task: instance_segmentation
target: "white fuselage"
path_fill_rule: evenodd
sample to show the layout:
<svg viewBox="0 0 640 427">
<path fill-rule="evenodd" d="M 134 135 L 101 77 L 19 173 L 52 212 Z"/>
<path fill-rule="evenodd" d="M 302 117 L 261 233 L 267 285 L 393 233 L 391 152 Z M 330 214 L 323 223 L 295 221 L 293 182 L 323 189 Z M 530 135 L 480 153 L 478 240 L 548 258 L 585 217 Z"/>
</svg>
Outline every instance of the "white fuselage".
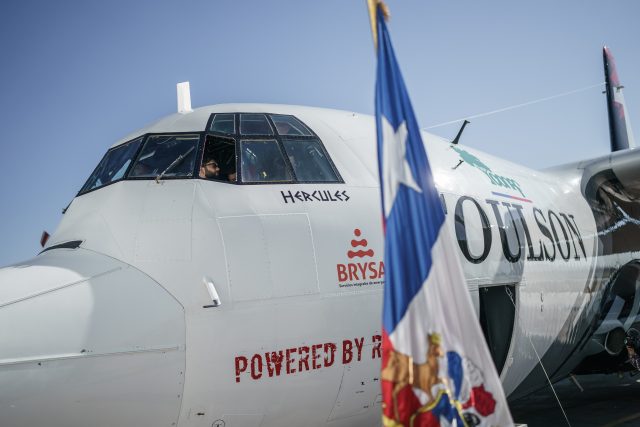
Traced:
<svg viewBox="0 0 640 427">
<path fill-rule="evenodd" d="M 375 149 L 374 120 L 346 112 L 280 106 L 228 105 L 199 109 L 189 115 L 172 117 L 139 132 L 202 131 L 211 112 L 264 111 L 296 115 L 320 137 L 345 183 L 239 185 L 198 179 L 121 181 L 75 198 L 47 247 L 79 239 L 79 249 L 52 249 L 24 264 L 0 270 L 0 325 L 13 325 L 0 350 L 0 424 L 4 426 L 148 425 L 153 426 L 365 426 L 380 424 L 380 362 L 382 291 L 384 285 L 383 238 Z M 426 147 L 437 186 L 446 206 L 447 224 L 459 241 L 458 253 L 476 309 L 480 313 L 482 288 L 512 285 L 515 317 L 501 378 L 507 395 L 513 394 L 543 358 L 547 370 L 559 373 L 572 368 L 569 356 L 578 338 L 574 334 L 596 295 L 591 293 L 597 261 L 597 231 L 592 211 L 580 191 L 580 177 L 552 175 L 530 170 L 425 134 Z M 211 296 L 204 281 L 212 282 L 222 304 L 211 308 Z M 29 284 L 15 289 L 13 277 Z"/>
</svg>

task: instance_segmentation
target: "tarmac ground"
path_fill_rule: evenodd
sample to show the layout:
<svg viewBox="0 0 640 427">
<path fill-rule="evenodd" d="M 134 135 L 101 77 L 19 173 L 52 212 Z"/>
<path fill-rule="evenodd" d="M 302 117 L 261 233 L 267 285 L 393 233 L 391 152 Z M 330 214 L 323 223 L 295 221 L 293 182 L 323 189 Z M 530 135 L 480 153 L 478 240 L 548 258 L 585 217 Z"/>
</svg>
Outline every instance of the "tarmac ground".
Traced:
<svg viewBox="0 0 640 427">
<path fill-rule="evenodd" d="M 575 377 L 584 391 L 580 391 L 571 379 L 566 379 L 553 385 L 566 414 L 566 419 L 550 387 L 526 397 L 509 403 L 513 419 L 516 424 L 525 424 L 529 427 L 581 426 L 596 427 L 640 426 L 640 375 L 636 372 L 632 377 L 628 372 L 621 376 L 615 374 L 605 375 L 585 375 Z"/>
</svg>

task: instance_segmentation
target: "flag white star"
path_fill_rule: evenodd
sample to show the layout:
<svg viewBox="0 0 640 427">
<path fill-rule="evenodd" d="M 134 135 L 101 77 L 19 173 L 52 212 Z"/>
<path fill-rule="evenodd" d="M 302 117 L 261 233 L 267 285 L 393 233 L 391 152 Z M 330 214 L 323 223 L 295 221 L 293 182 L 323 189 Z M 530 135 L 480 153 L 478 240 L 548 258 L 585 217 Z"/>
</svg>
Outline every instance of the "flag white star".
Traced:
<svg viewBox="0 0 640 427">
<path fill-rule="evenodd" d="M 382 117 L 383 139 L 383 188 L 385 199 L 385 216 L 388 216 L 392 207 L 400 184 L 403 184 L 421 194 L 422 190 L 416 182 L 411 169 L 406 158 L 406 149 L 407 131 L 406 122 L 402 123 L 395 132 L 392 126 L 384 116 Z"/>
</svg>

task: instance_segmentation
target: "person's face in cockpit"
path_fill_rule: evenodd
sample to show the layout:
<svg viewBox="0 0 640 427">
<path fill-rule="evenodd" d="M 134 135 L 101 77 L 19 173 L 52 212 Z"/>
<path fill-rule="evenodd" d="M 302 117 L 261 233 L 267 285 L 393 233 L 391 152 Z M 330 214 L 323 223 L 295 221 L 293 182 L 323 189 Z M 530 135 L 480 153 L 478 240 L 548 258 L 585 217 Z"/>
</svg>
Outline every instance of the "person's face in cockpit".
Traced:
<svg viewBox="0 0 640 427">
<path fill-rule="evenodd" d="M 215 160 L 209 160 L 208 162 L 202 165 L 200 173 L 200 176 L 204 178 L 216 178 L 219 176 L 220 170 L 219 166 Z"/>
</svg>

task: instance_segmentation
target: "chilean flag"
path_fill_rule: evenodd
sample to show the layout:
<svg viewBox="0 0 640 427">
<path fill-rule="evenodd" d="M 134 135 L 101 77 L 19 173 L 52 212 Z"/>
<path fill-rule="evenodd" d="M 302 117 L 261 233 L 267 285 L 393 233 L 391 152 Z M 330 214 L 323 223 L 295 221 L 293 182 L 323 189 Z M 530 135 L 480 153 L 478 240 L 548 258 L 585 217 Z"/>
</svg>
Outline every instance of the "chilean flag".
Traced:
<svg viewBox="0 0 640 427">
<path fill-rule="evenodd" d="M 386 283 L 384 293 L 383 326 L 383 352 L 381 376 L 383 392 L 383 426 L 509 426 L 513 424 L 500 382 L 477 320 L 465 282 L 455 246 L 446 226 L 443 208 L 437 192 L 419 129 L 393 50 L 382 13 L 377 10 L 377 54 L 376 115 L 379 171 L 385 227 L 385 257 Z"/>
</svg>

